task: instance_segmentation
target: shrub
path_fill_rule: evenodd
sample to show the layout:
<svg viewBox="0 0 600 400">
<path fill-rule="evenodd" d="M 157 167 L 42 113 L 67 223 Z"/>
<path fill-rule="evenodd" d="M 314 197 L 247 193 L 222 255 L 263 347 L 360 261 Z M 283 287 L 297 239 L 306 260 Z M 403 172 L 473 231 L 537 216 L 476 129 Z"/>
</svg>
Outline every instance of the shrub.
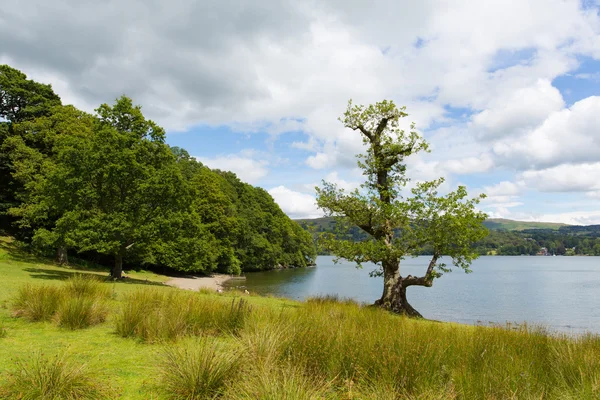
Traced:
<svg viewBox="0 0 600 400">
<path fill-rule="evenodd" d="M 28 400 L 38 399 L 47 400 L 97 399 L 106 397 L 107 393 L 106 387 L 100 384 L 96 378 L 97 374 L 89 370 L 85 365 L 75 361 L 65 353 L 50 357 L 38 352 L 29 358 L 15 360 L 15 369 L 8 374 L 8 381 L 0 393 L 6 398 Z"/>
<path fill-rule="evenodd" d="M 53 317 L 57 310 L 61 301 L 64 297 L 64 293 L 59 286 L 35 286 L 28 284 L 19 289 L 12 306 L 14 316 L 26 318 L 31 321 L 48 321 Z"/>
<path fill-rule="evenodd" d="M 239 359 L 234 350 L 211 338 L 205 337 L 182 344 L 167 346 L 162 354 L 160 365 L 160 385 L 165 394 L 174 399 L 206 399 L 213 398 L 221 394 L 228 383 L 235 379 L 239 366 Z"/>
</svg>

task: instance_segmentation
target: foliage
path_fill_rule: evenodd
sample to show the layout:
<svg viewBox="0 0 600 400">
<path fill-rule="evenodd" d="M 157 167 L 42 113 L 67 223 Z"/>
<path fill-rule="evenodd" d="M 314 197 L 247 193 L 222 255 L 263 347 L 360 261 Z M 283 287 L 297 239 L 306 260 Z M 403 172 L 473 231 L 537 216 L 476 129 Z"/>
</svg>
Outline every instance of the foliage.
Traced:
<svg viewBox="0 0 600 400">
<path fill-rule="evenodd" d="M 0 389 L 0 396 L 4 394 L 9 398 L 28 400 L 52 400 L 99 399 L 107 397 L 108 390 L 98 382 L 97 374 L 86 366 L 73 360 L 68 354 L 64 352 L 54 356 L 48 356 L 37 351 L 31 357 L 16 359 L 14 366 L 14 370 L 10 373 L 7 385 L 4 389 Z"/>
<path fill-rule="evenodd" d="M 478 256 L 472 249 L 472 244 L 486 236 L 486 229 L 481 225 L 486 215 L 475 210 L 480 198 L 469 199 L 465 187 L 461 186 L 455 191 L 442 196 L 437 192 L 444 179 L 416 183 L 408 194 L 406 189 L 409 179 L 406 174 L 405 158 L 419 152 L 428 150 L 428 146 L 411 124 L 409 133 L 400 128 L 401 119 L 407 117 L 404 108 L 398 109 L 393 102 L 385 101 L 369 106 L 353 106 L 351 101 L 341 120 L 344 126 L 360 133 L 367 152 L 358 156 L 358 165 L 367 179 L 360 188 L 348 193 L 331 183 L 324 182 L 321 188 L 317 187 L 317 204 L 330 216 L 339 217 L 338 223 L 343 230 L 344 224 L 356 226 L 368 234 L 368 239 L 359 242 L 346 238 L 338 238 L 332 234 L 323 234 L 320 238 L 322 246 L 340 258 L 355 262 L 360 267 L 363 262 L 373 262 L 381 267 L 377 274 L 384 277 L 384 291 L 377 303 L 384 308 L 397 312 L 417 316 L 421 315 L 409 305 L 406 299 L 406 287 L 413 285 L 431 286 L 434 279 L 452 270 L 437 260 L 444 255 L 452 257 L 454 265 L 468 272 L 470 263 Z M 400 262 L 406 256 L 416 254 L 426 246 L 430 246 L 434 252 L 426 273 L 422 277 L 400 276 Z"/>
<path fill-rule="evenodd" d="M 165 130 L 143 116 L 141 108 L 124 95 L 112 106 L 103 103 L 92 116 L 71 106 L 63 106 L 48 86 L 29 81 L 18 71 L 4 65 L 0 71 L 0 90 L 7 105 L 0 107 L 0 115 L 9 120 L 0 124 L 0 197 L 0 211 L 4 216 L 0 229 L 5 229 L 44 253 L 56 252 L 59 263 L 67 262 L 67 250 L 78 252 L 77 256 L 105 264 L 113 257 L 112 275 L 119 278 L 124 260 L 131 266 L 192 272 L 238 274 L 242 271 L 271 269 L 281 267 L 301 267 L 314 263 L 316 252 L 311 237 L 285 215 L 266 191 L 243 183 L 232 173 L 209 170 L 182 149 L 169 147 L 165 142 Z"/>
<path fill-rule="evenodd" d="M 0 229 L 11 233 L 17 237 L 21 230 L 11 225 L 16 220 L 7 214 L 11 207 L 19 206 L 18 193 L 22 190 L 22 186 L 12 175 L 14 171 L 9 150 L 5 143 L 8 139 L 21 136 L 13 128 L 14 124 L 35 119 L 48 115 L 52 108 L 61 104 L 60 98 L 53 91 L 50 85 L 41 84 L 27 79 L 25 74 L 7 65 L 0 65 Z M 34 141 L 38 140 L 34 137 L 28 137 Z"/>
</svg>

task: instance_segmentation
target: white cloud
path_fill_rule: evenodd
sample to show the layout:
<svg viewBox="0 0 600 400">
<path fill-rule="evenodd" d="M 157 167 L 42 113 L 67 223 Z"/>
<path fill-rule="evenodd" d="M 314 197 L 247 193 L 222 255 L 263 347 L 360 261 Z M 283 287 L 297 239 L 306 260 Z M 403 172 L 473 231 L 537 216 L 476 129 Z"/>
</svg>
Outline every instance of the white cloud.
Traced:
<svg viewBox="0 0 600 400">
<path fill-rule="evenodd" d="M 293 219 L 308 218 L 317 218 L 323 216 L 323 212 L 317 209 L 315 197 L 308 194 L 295 191 L 289 189 L 284 186 L 279 186 L 268 190 L 269 193 L 279 205 L 284 212 Z"/>
<path fill-rule="evenodd" d="M 509 135 L 514 136 L 522 132 L 526 129 L 535 127 L 546 119 L 550 114 L 561 110 L 564 106 L 564 102 L 559 91 L 551 85 L 550 81 L 546 79 L 541 79 L 530 86 L 507 92 L 490 102 L 489 108 L 473 116 L 471 127 L 478 135 L 487 138 L 495 138 Z"/>
<path fill-rule="evenodd" d="M 547 169 L 525 171 L 519 175 L 527 187 L 534 188 L 543 192 L 587 192 L 600 190 L 600 162 L 595 163 L 581 164 L 574 165 L 572 164 L 563 164 Z"/>
<path fill-rule="evenodd" d="M 587 162 L 600 161 L 600 110 L 600 97 L 593 96 L 575 103 L 572 107 L 553 113 L 538 127 L 519 139 L 509 138 L 493 145 L 494 152 L 503 163 L 521 169 L 533 169 L 546 168 L 569 162 Z"/>
<path fill-rule="evenodd" d="M 541 213 L 533 215 L 520 214 L 516 216 L 517 219 L 527 221 L 550 222 L 556 222 L 574 225 L 585 225 L 600 224 L 600 211 L 594 210 L 589 211 L 576 211 L 561 213 Z"/>
<path fill-rule="evenodd" d="M 490 198 L 500 197 L 505 196 L 515 196 L 521 194 L 523 190 L 523 186 L 519 184 L 508 181 L 503 181 L 491 186 L 484 186 L 483 192 Z"/>
<path fill-rule="evenodd" d="M 600 72 L 596 72 L 594 73 L 583 73 L 575 74 L 574 76 L 579 79 L 595 81 L 596 82 L 600 82 Z"/>
<path fill-rule="evenodd" d="M 409 174 L 417 180 L 463 175 L 508 168 L 520 171 L 542 171 L 567 163 L 591 163 L 600 162 L 600 97 L 587 98 L 565 110 L 561 94 L 551 84 L 556 77 L 569 73 L 582 79 L 593 79 L 598 73 L 578 74 L 576 70 L 582 56 L 600 58 L 600 17 L 595 9 L 582 7 L 580 1 L 550 0 L 455 0 L 449 8 L 444 0 L 405 1 L 273 0 L 251 3 L 240 0 L 152 2 L 128 1 L 84 4 L 67 0 L 24 0 L 20 2 L 3 2 L 0 15 L 1 60 L 21 69 L 35 79 L 52 83 L 64 100 L 88 111 L 125 93 L 144 106 L 145 114 L 170 130 L 186 130 L 199 124 L 225 125 L 242 132 L 266 131 L 274 136 L 302 130 L 308 137 L 292 146 L 305 152 L 305 164 L 326 174 L 335 168 L 343 178 L 356 164 L 355 155 L 363 150 L 360 134 L 343 129 L 338 120 L 349 98 L 362 105 L 388 98 L 408 107 L 406 122 L 414 121 L 432 144 L 433 154 L 409 159 Z M 255 183 L 265 177 L 276 162 L 263 154 L 237 154 L 201 157 L 208 166 L 235 171 L 241 179 Z M 500 205 L 517 202 L 508 195 Z"/>
<path fill-rule="evenodd" d="M 217 169 L 234 172 L 242 181 L 254 184 L 260 181 L 260 179 L 267 175 L 269 171 L 268 167 L 269 163 L 267 160 L 259 159 L 259 160 L 243 156 L 244 153 L 236 155 L 237 154 L 221 155 L 213 158 L 203 157 L 196 157 L 196 159 L 212 169 Z"/>
<path fill-rule="evenodd" d="M 492 158 L 489 154 L 482 154 L 479 156 L 475 156 L 457 159 L 448 160 L 440 163 L 440 168 L 448 172 L 456 174 L 468 174 L 485 172 L 490 170 L 494 165 Z"/>
<path fill-rule="evenodd" d="M 347 192 L 349 192 L 359 188 L 361 183 L 362 182 L 351 181 L 347 181 L 340 178 L 338 172 L 335 171 L 328 174 L 324 179 L 327 182 L 336 184 L 339 188 L 343 189 Z"/>
</svg>

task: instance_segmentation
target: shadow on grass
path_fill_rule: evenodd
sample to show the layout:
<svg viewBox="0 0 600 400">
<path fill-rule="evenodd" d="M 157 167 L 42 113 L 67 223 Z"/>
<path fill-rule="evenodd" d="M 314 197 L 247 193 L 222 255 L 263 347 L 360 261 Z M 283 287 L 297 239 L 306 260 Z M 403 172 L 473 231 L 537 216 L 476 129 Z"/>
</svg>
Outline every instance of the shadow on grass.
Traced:
<svg viewBox="0 0 600 400">
<path fill-rule="evenodd" d="M 30 253 L 19 245 L 16 241 L 0 240 L 0 249 L 6 252 L 9 256 L 11 260 L 19 262 L 36 263 L 47 263 L 50 261 L 47 259 Z"/>
<path fill-rule="evenodd" d="M 76 270 L 70 271 L 39 268 L 27 268 L 23 270 L 28 272 L 32 278 L 36 279 L 51 280 L 66 280 L 75 275 L 86 275 L 98 277 L 98 275 L 83 271 Z M 144 285 L 159 286 L 164 286 L 163 283 L 146 280 L 131 278 L 128 277 L 117 281 L 119 283 Z M 108 282 L 114 281 L 109 277 L 108 273 L 104 276 L 99 277 L 104 278 Z"/>
</svg>

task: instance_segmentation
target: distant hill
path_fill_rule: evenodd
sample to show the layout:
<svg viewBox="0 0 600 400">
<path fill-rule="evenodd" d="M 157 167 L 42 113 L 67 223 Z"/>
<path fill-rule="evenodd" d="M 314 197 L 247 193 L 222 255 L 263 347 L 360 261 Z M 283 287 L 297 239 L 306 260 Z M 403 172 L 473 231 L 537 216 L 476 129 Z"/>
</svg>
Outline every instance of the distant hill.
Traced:
<svg viewBox="0 0 600 400">
<path fill-rule="evenodd" d="M 516 221 L 507 219 L 493 218 L 484 221 L 484 225 L 489 229 L 494 230 L 521 231 L 531 229 L 543 229 L 558 230 L 559 228 L 569 226 L 568 224 L 545 222 L 534 222 Z M 318 232 L 328 231 L 335 226 L 335 219 L 331 217 L 321 217 L 323 218 L 307 219 L 296 219 L 295 221 L 304 226 L 307 225 L 311 225 L 315 227 Z"/>
<path fill-rule="evenodd" d="M 570 225 L 561 223 L 543 222 L 534 222 L 518 221 L 506 219 L 496 218 L 488 219 L 483 223 L 488 229 L 497 230 L 520 231 L 530 229 L 546 229 L 557 230 L 561 227 Z"/>
</svg>

